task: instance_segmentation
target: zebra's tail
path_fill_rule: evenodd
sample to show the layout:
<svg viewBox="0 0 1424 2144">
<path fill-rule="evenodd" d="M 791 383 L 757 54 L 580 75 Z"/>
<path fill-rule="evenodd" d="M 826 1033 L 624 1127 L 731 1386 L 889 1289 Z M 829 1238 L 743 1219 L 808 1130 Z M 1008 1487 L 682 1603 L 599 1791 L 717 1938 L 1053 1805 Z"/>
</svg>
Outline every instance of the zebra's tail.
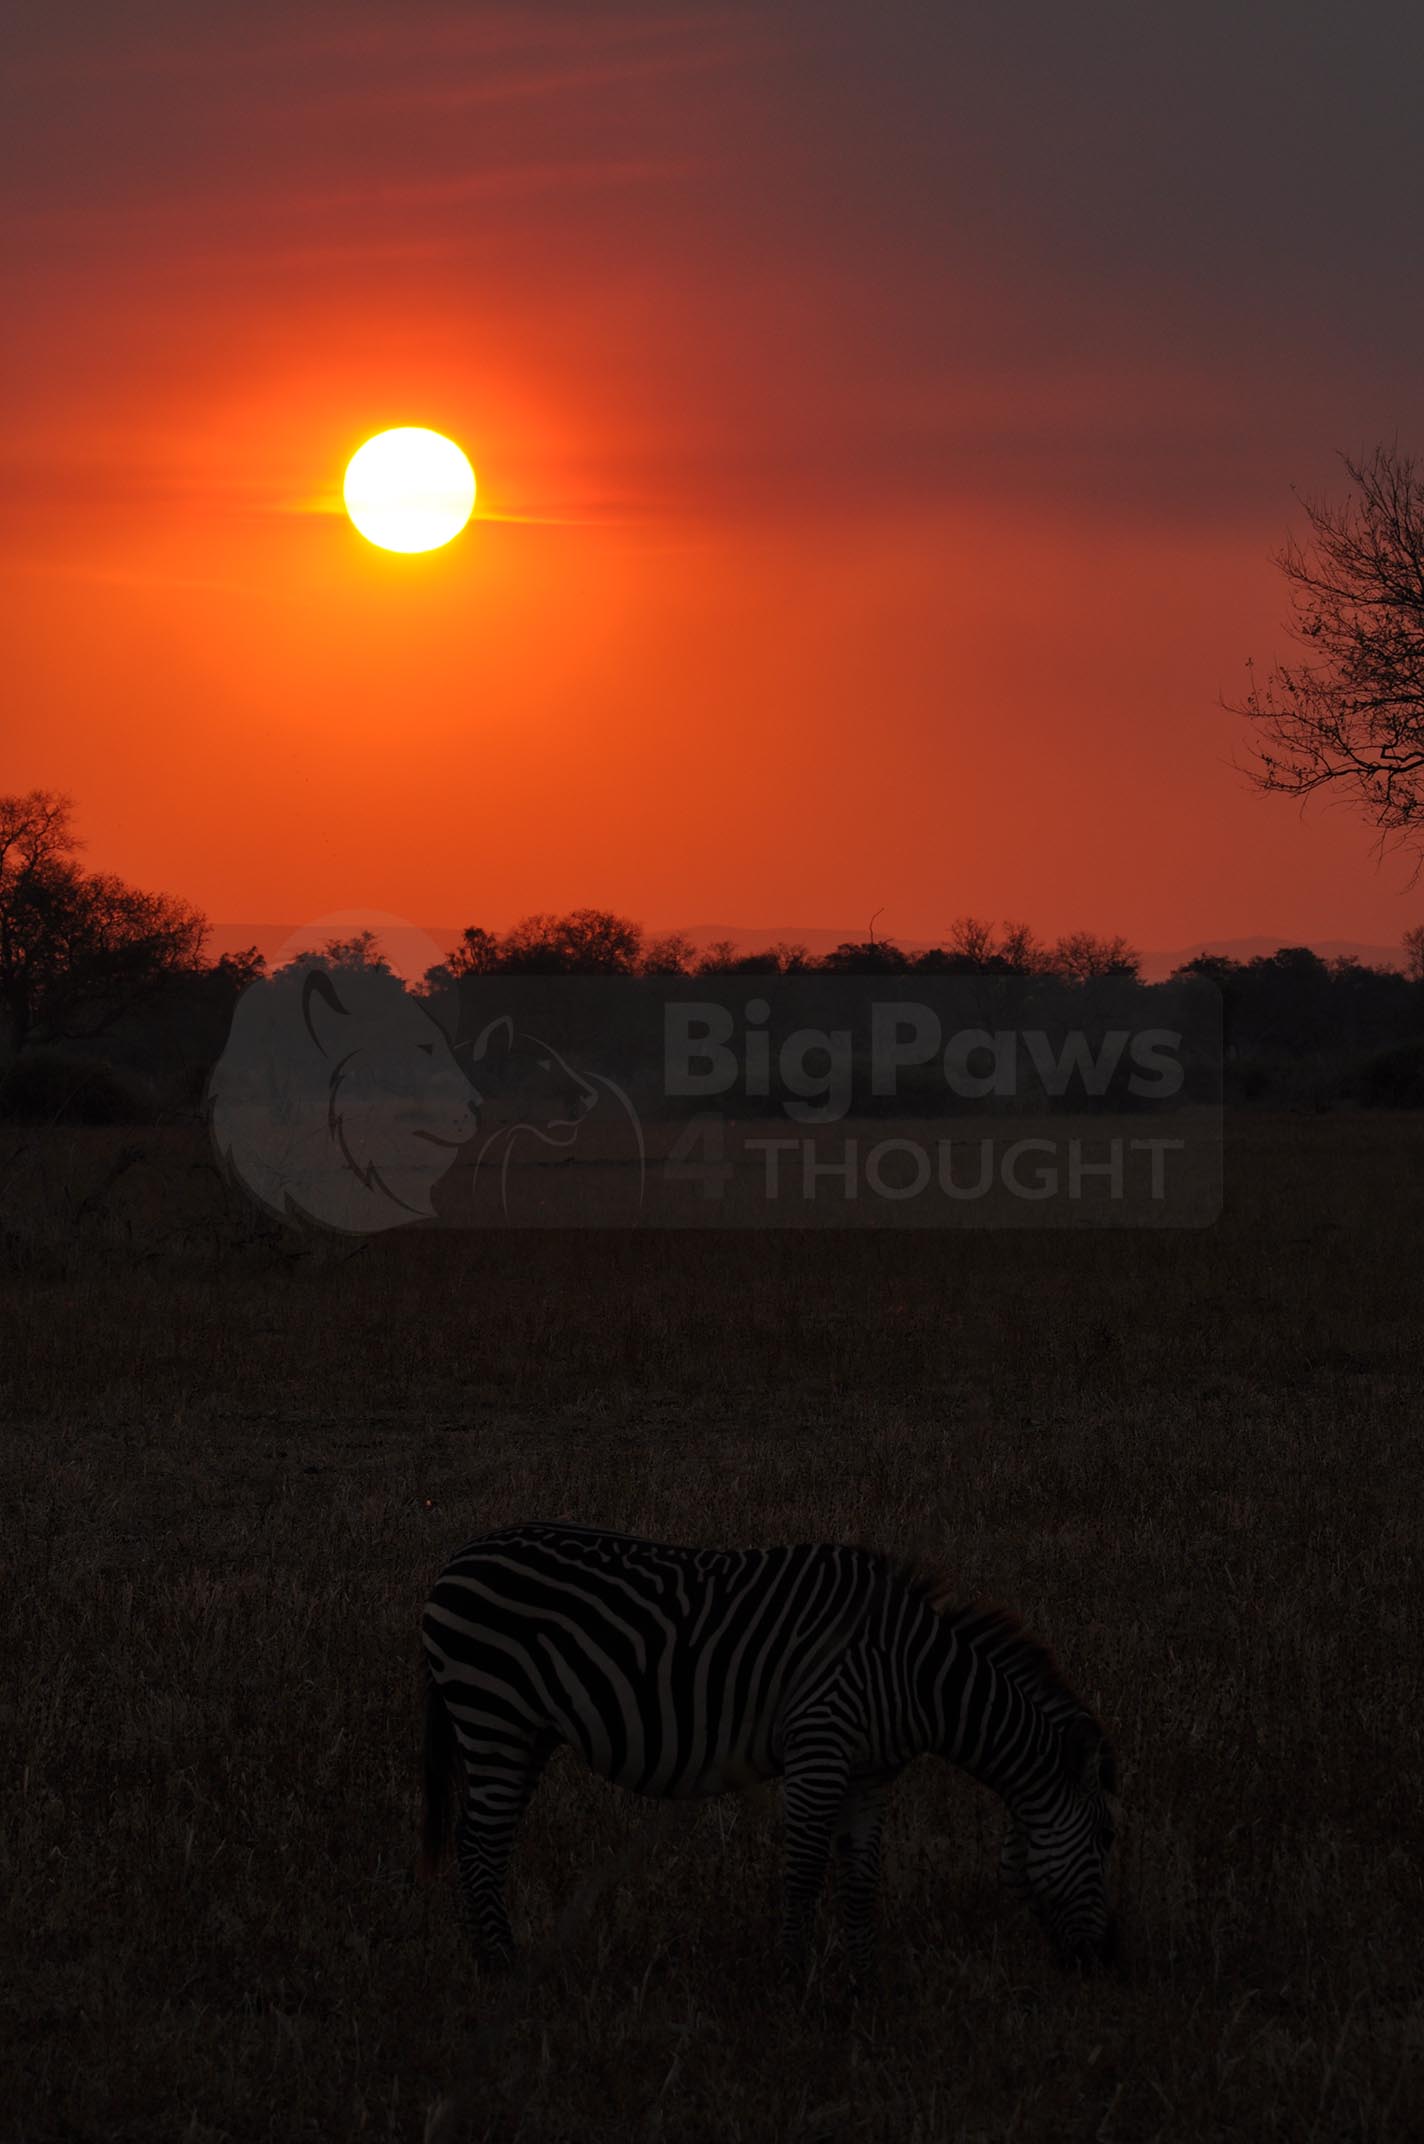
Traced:
<svg viewBox="0 0 1424 2144">
<path fill-rule="evenodd" d="M 452 1788 L 454 1783 L 456 1744 L 452 1720 L 434 1677 L 427 1673 L 423 1742 L 424 1811 L 421 1850 L 417 1865 L 417 1880 L 423 1883 L 432 1880 L 444 1862 L 449 1848 Z"/>
</svg>

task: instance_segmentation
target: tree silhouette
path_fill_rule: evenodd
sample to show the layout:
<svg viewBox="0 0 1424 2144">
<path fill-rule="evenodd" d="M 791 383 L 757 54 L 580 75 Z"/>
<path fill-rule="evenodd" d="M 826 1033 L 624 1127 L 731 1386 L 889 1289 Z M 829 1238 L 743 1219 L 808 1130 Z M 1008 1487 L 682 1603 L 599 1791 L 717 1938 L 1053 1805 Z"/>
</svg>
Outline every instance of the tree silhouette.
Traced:
<svg viewBox="0 0 1424 2144">
<path fill-rule="evenodd" d="M 961 916 L 952 923 L 947 941 L 919 955 L 913 965 L 921 972 L 948 974 L 1028 975 L 1044 971 L 1050 958 L 1026 923 L 1005 923 L 1001 940 L 996 938 L 993 924 L 971 916 Z"/>
<path fill-rule="evenodd" d="M 583 908 L 560 915 L 541 913 L 522 918 L 500 941 L 498 966 L 502 971 L 547 974 L 624 974 L 636 971 L 642 943 L 641 927 L 628 919 L 597 908 Z"/>
<path fill-rule="evenodd" d="M 311 969 L 340 973 L 371 973 L 394 974 L 377 933 L 367 926 L 344 939 L 336 936 L 329 937 L 319 949 L 310 949 L 299 952 L 276 973 L 282 974 L 292 970 Z"/>
<path fill-rule="evenodd" d="M 1302 661 L 1274 666 L 1262 685 L 1253 680 L 1244 702 L 1224 704 L 1253 722 L 1261 742 L 1245 772 L 1261 790 L 1303 798 L 1324 790 L 1354 799 L 1385 845 L 1424 848 L 1424 468 L 1395 448 L 1379 448 L 1367 462 L 1341 458 L 1358 494 L 1337 505 L 1315 500 L 1302 501 L 1309 531 L 1306 543 L 1290 542 L 1275 558 L 1289 585 L 1293 616 L 1290 634 L 1304 651 Z"/>
<path fill-rule="evenodd" d="M 947 950 L 968 971 L 986 970 L 995 954 L 994 927 L 992 923 L 966 914 L 958 918 L 951 925 Z"/>
<path fill-rule="evenodd" d="M 827 972 L 885 974 L 902 972 L 910 966 L 909 957 L 893 940 L 876 939 L 860 942 L 845 941 L 823 956 L 820 965 Z"/>
<path fill-rule="evenodd" d="M 1120 935 L 1105 940 L 1083 930 L 1060 936 L 1049 957 L 1049 964 L 1053 970 L 1074 982 L 1084 982 L 1107 976 L 1139 977 L 1140 958 Z"/>
<path fill-rule="evenodd" d="M 734 972 L 740 955 L 736 942 L 730 939 L 713 940 L 704 950 L 696 965 L 696 973 L 705 975 Z"/>
<path fill-rule="evenodd" d="M 1048 955 L 1030 926 L 1022 922 L 1006 922 L 998 950 L 1000 957 L 1009 973 L 1028 975 L 1041 972 L 1047 964 Z"/>
<path fill-rule="evenodd" d="M 479 926 L 467 926 L 463 931 L 460 943 L 448 955 L 445 965 L 450 975 L 458 979 L 468 975 L 489 974 L 497 971 L 500 963 L 499 941 L 494 934 Z"/>
<path fill-rule="evenodd" d="M 0 797 L 0 996 L 11 1046 L 17 1053 L 32 1042 L 92 1039 L 113 1027 L 132 1010 L 198 967 L 207 930 L 206 919 L 185 901 L 134 889 L 112 874 L 85 872 L 74 859 L 81 845 L 72 827 L 73 800 L 57 792 L 37 790 Z"/>
<path fill-rule="evenodd" d="M 682 933 L 670 933 L 652 940 L 644 948 L 640 971 L 649 976 L 686 976 L 692 972 L 697 958 L 696 949 L 692 941 Z"/>
</svg>

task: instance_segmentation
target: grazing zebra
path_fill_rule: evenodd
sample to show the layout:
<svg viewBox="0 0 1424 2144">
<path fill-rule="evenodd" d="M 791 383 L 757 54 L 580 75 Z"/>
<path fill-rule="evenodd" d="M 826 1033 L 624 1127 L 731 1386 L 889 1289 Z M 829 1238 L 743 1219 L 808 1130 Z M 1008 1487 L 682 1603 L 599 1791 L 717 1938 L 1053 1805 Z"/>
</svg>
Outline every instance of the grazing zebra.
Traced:
<svg viewBox="0 0 1424 2144">
<path fill-rule="evenodd" d="M 498 1530 L 459 1551 L 437 1580 L 421 1620 L 426 1663 L 424 1871 L 436 1869 L 447 1851 L 456 1745 L 463 1759 L 464 1793 L 454 1841 L 462 1916 L 481 1964 L 499 1969 L 514 1952 L 503 1887 L 515 1830 L 551 1752 L 567 1743 L 602 1777 L 647 1796 L 694 1799 L 783 1777 L 785 1829 L 783 1944 L 787 1965 L 803 1971 L 833 1841 L 837 1851 L 848 1953 L 857 1980 L 870 1974 L 881 1833 L 891 1785 L 909 1759 L 936 1751 L 1000 1794 L 1010 1812 L 1000 1879 L 1033 1906 L 1064 1965 L 1106 1964 L 1115 1950 L 1105 1879 L 1113 1829 L 1104 1794 L 1115 1790 L 1113 1757 L 1101 1727 L 1062 1683 L 1047 1652 L 1000 1610 L 952 1606 L 937 1575 L 858 1546 L 808 1545 L 734 1551 L 688 1549 L 556 1522 Z"/>
</svg>

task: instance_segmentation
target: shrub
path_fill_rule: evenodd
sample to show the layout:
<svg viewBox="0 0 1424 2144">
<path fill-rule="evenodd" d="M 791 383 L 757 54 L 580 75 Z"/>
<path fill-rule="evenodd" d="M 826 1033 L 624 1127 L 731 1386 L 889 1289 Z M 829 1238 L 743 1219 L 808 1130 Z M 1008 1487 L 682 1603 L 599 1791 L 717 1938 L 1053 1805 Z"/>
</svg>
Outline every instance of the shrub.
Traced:
<svg viewBox="0 0 1424 2144">
<path fill-rule="evenodd" d="M 1424 1041 L 1412 1040 L 1397 1044 L 1374 1055 L 1354 1072 L 1347 1089 L 1351 1098 L 1366 1106 L 1405 1109 L 1424 1107 Z"/>
</svg>

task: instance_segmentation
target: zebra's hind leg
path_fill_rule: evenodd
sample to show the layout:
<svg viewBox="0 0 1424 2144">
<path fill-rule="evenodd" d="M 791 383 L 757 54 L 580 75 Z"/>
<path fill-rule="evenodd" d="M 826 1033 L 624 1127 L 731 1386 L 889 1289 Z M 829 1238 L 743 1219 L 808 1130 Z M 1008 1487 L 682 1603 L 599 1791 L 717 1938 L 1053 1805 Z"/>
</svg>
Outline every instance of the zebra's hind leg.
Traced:
<svg viewBox="0 0 1424 2144">
<path fill-rule="evenodd" d="M 847 1795 L 836 1822 L 835 1837 L 841 1913 L 852 1980 L 858 1989 L 869 1989 L 875 1978 L 875 1914 L 879 1882 L 882 1833 L 893 1777 L 856 1785 Z"/>
<path fill-rule="evenodd" d="M 518 1825 L 555 1745 L 553 1738 L 478 1740 L 461 1735 L 466 1787 L 455 1833 L 455 1859 L 462 1920 L 480 1968 L 492 1972 L 506 1971 L 514 1961 L 515 1945 L 504 1897 L 507 1868 Z"/>
</svg>

